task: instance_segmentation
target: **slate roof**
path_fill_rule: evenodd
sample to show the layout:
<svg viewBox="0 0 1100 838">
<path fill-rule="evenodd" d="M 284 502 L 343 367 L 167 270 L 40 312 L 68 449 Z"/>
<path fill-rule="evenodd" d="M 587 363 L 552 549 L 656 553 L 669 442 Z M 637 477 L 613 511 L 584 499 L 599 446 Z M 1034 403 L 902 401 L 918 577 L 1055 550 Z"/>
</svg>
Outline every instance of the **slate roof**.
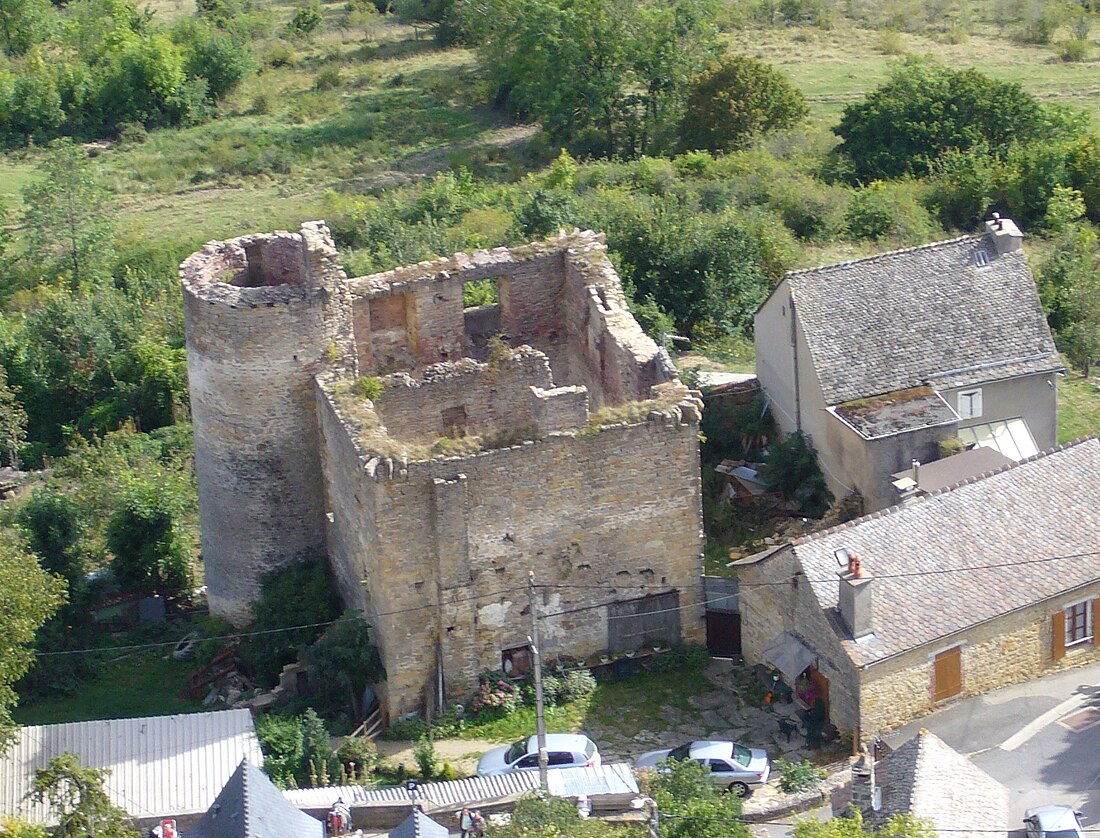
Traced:
<svg viewBox="0 0 1100 838">
<path fill-rule="evenodd" d="M 988 233 L 939 242 L 818 268 L 790 272 L 785 276 L 827 405 L 831 405 L 926 384 L 942 389 L 1062 369 L 1024 252 L 1019 250 L 999 256 Z M 984 251 L 988 266 L 977 267 L 975 253 Z"/>
<path fill-rule="evenodd" d="M 207 812 L 193 828 L 186 831 L 183 838 L 324 838 L 324 826 L 322 822 L 300 811 L 282 796 L 281 792 L 260 769 L 245 759 L 239 765 Z"/>
<path fill-rule="evenodd" d="M 894 815 L 907 814 L 926 821 L 949 838 L 990 838 L 990 830 L 1007 830 L 1008 790 L 929 731 L 922 729 L 918 734 L 876 764 L 876 783 L 882 790 L 882 808 L 865 816 L 865 823 L 881 825 Z"/>
<path fill-rule="evenodd" d="M 1089 584 L 1100 585 L 1100 556 L 1096 535 L 1100 528 L 1100 441 L 1095 436 L 1037 456 L 801 540 L 784 549 L 793 550 L 818 600 L 854 663 L 865 666 L 996 617 Z M 842 547 L 862 557 L 864 570 L 873 578 L 872 637 L 851 641 L 837 616 L 838 569 L 834 551 Z M 1053 559 L 1080 554 L 1077 558 Z"/>
<path fill-rule="evenodd" d="M 441 825 L 429 817 L 418 808 L 413 810 L 407 818 L 397 827 L 389 833 L 389 838 L 449 838 L 450 832 L 448 828 Z"/>
</svg>

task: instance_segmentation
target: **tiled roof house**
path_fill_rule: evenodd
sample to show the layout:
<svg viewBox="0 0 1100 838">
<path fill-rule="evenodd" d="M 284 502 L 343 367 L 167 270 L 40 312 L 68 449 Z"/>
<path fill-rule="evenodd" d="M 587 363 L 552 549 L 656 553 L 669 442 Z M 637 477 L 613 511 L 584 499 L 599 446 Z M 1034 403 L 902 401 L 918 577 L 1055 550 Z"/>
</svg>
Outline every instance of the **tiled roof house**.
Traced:
<svg viewBox="0 0 1100 838">
<path fill-rule="evenodd" d="M 812 661 L 810 674 L 827 690 L 832 718 L 838 726 L 869 736 L 923 715 L 939 703 L 1033 677 L 1055 666 L 1100 659 L 1096 622 L 1100 589 L 1100 439 L 1090 438 L 1002 468 L 840 526 L 737 562 L 740 585 L 743 648 L 747 659 L 775 664 L 778 658 Z M 798 656 L 784 646 L 799 645 Z"/>
<path fill-rule="evenodd" d="M 755 325 L 758 376 L 782 432 L 801 430 L 811 437 L 835 495 L 859 490 L 870 512 L 895 502 L 892 473 L 909 467 L 913 458 L 923 462 L 939 459 L 939 442 L 954 435 L 967 443 L 990 446 L 1016 461 L 1056 444 L 1055 376 L 1062 368 L 1021 243 L 1022 235 L 1011 220 L 987 221 L 985 233 L 787 274 L 757 311 Z"/>
</svg>

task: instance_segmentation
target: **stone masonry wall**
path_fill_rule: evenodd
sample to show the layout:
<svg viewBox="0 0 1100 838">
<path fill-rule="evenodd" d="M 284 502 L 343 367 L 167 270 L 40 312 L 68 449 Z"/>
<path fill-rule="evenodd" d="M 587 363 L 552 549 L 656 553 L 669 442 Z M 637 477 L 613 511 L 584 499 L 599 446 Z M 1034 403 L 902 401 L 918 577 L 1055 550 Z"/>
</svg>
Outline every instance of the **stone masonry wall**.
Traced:
<svg viewBox="0 0 1100 838">
<path fill-rule="evenodd" d="M 443 661 L 446 698 L 455 701 L 468 700 L 480 671 L 501 667 L 501 650 L 524 644 L 530 630 L 526 582 L 529 569 L 540 584 L 578 586 L 539 591 L 542 613 L 569 612 L 543 621 L 543 654 L 583 657 L 607 648 L 607 602 L 679 589 L 685 641 L 703 640 L 700 579 L 702 541 L 697 439 L 698 403 L 690 400 L 661 419 L 576 434 L 553 435 L 543 440 L 469 456 L 403 464 L 361 452 L 353 482 L 331 496 L 335 522 L 355 520 L 355 504 L 372 502 L 378 540 L 333 538 L 334 562 L 351 578 L 365 579 L 374 634 L 384 651 L 390 716 L 415 708 L 431 690 L 438 660 Z M 355 423 L 325 394 L 332 420 L 322 424 L 327 457 L 348 460 L 347 450 L 357 449 L 347 432 Z"/>
<path fill-rule="evenodd" d="M 280 233 L 209 244 L 181 265 L 189 379 L 205 575 L 212 611 L 237 623 L 247 622 L 263 573 L 309 557 L 325 553 L 324 513 L 313 377 L 323 367 L 355 372 L 350 295 L 333 246 L 324 225 L 311 224 L 296 234 Z"/>
<path fill-rule="evenodd" d="M 508 357 L 485 365 L 469 359 L 427 367 L 421 380 L 415 380 L 405 373 L 397 373 L 383 380 L 384 389 L 375 406 L 392 437 L 403 440 L 430 442 L 442 436 L 487 434 L 535 426 L 533 387 L 548 388 L 554 386 L 546 355 L 525 346 Z"/>
<path fill-rule="evenodd" d="M 746 662 L 765 663 L 763 653 L 783 631 L 791 632 L 816 654 L 815 667 L 829 680 L 829 705 L 831 720 L 842 730 L 853 730 L 859 721 L 859 677 L 856 668 L 837 639 L 835 632 L 818 605 L 790 550 L 783 547 L 771 556 L 757 563 L 739 566 L 742 651 Z"/>
<path fill-rule="evenodd" d="M 957 645 L 962 645 L 962 690 L 958 698 L 981 694 L 994 689 L 1035 678 L 1053 669 L 1079 665 L 1100 660 L 1100 644 L 1086 643 L 1071 647 L 1060 662 L 1052 658 L 1051 615 L 1062 615 L 1062 608 L 1071 603 L 1100 596 L 1099 581 L 1088 587 L 1001 617 L 864 670 L 861 691 L 861 729 L 864 737 L 900 726 L 932 711 L 933 661 L 936 654 Z"/>
</svg>

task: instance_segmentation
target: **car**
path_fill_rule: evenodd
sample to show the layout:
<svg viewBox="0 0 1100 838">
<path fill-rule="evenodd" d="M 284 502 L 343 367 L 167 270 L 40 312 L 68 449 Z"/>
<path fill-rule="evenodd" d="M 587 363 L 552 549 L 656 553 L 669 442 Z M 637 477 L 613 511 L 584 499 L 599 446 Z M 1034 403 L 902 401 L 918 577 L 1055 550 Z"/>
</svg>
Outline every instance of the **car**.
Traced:
<svg viewBox="0 0 1100 838">
<path fill-rule="evenodd" d="M 515 771 L 538 770 L 538 737 L 534 735 L 517 741 L 510 746 L 504 746 L 487 751 L 479 760 L 476 772 L 478 776 L 493 776 Z M 549 768 L 587 767 L 600 767 L 601 757 L 595 743 L 583 734 L 558 734 L 546 734 Z"/>
<path fill-rule="evenodd" d="M 1025 812 L 1024 822 L 1028 838 L 1082 838 L 1082 830 L 1080 821 L 1081 813 L 1076 811 L 1071 807 L 1060 805 L 1046 805 L 1030 809 Z"/>
<path fill-rule="evenodd" d="M 731 741 L 701 740 L 687 743 L 670 750 L 656 750 L 645 753 L 634 762 L 637 769 L 657 769 L 663 761 L 693 759 L 708 770 L 714 782 L 739 797 L 747 796 L 754 787 L 766 783 L 770 775 L 770 761 L 764 749 L 752 749 Z"/>
</svg>

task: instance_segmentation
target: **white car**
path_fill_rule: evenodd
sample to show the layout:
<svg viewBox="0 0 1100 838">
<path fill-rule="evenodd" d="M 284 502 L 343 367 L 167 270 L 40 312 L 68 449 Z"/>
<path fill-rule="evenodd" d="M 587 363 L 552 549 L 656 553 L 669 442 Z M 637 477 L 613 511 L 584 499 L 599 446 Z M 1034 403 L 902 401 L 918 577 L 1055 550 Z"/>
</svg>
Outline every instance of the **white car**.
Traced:
<svg viewBox="0 0 1100 838">
<path fill-rule="evenodd" d="M 770 775 L 770 762 L 766 751 L 759 749 L 751 749 L 730 741 L 703 740 L 690 742 L 670 750 L 658 750 L 647 752 L 636 760 L 635 767 L 639 769 L 652 769 L 669 760 L 694 760 L 708 770 L 714 782 L 739 797 L 748 795 L 752 787 L 766 783 Z"/>
<path fill-rule="evenodd" d="M 1047 805 L 1030 809 L 1025 812 L 1024 822 L 1028 838 L 1082 838 L 1080 819 L 1081 814 L 1070 807 L 1061 805 Z"/>
<path fill-rule="evenodd" d="M 538 769 L 538 736 L 530 736 L 511 745 L 493 749 L 485 753 L 479 760 L 476 772 L 478 776 L 490 776 L 516 771 Z M 547 734 L 548 768 L 597 767 L 601 765 L 601 758 L 595 743 L 586 736 L 579 734 Z"/>
</svg>

